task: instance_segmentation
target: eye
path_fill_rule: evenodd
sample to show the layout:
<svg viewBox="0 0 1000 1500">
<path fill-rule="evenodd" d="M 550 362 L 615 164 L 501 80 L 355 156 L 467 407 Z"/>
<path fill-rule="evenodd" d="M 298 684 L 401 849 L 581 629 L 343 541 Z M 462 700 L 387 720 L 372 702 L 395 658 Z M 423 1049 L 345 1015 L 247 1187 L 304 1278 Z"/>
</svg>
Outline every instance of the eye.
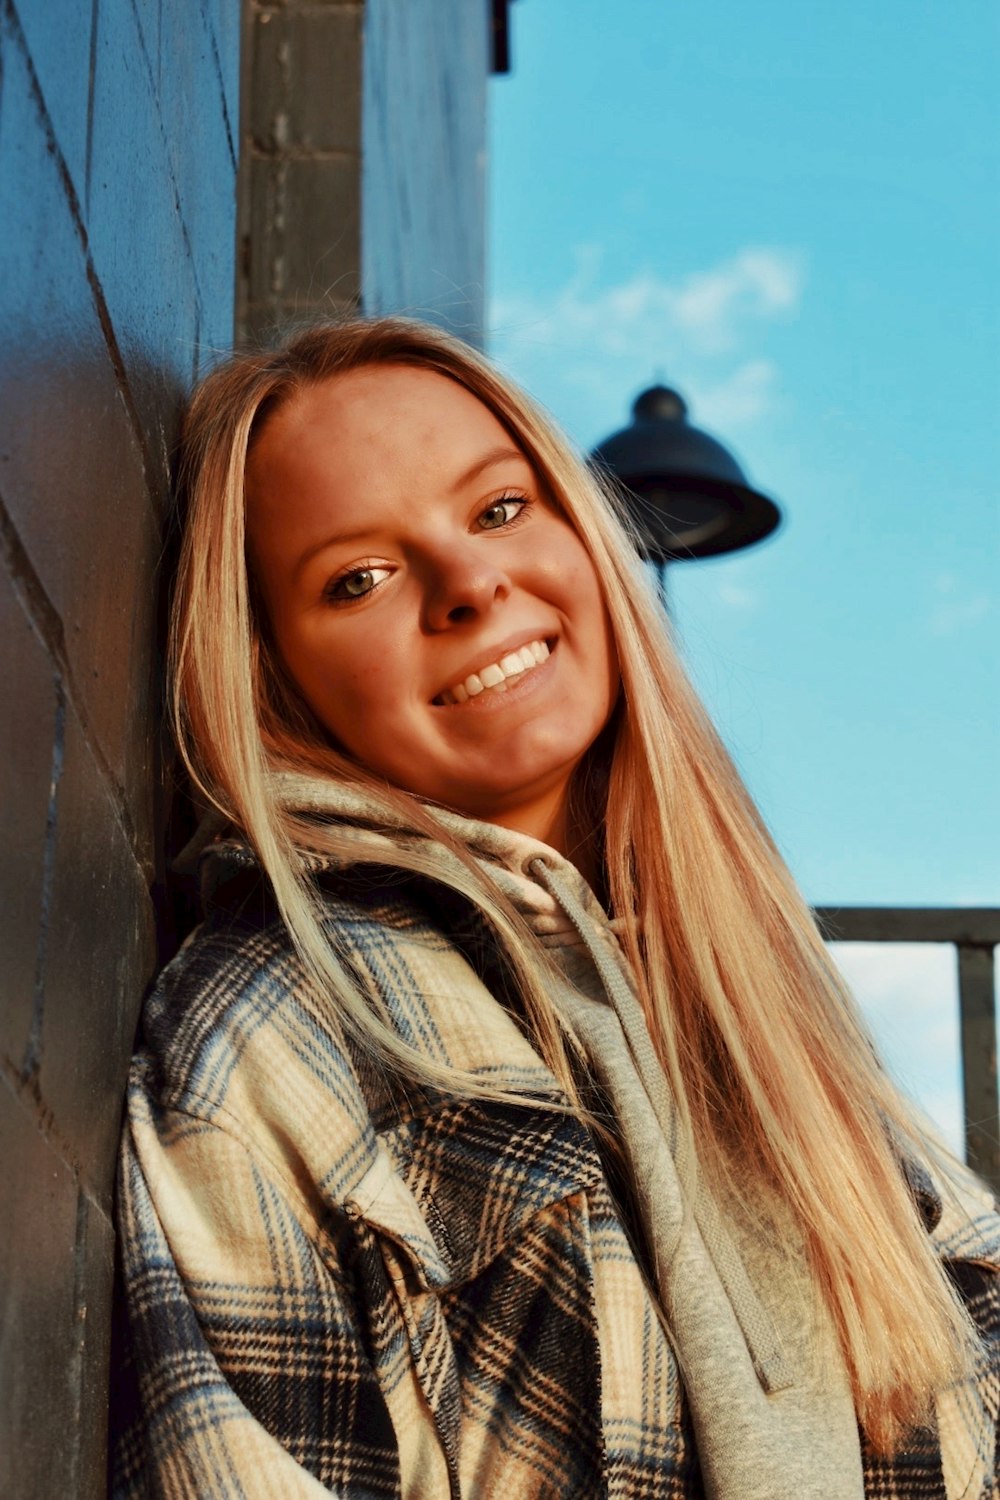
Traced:
<svg viewBox="0 0 1000 1500">
<path fill-rule="evenodd" d="M 365 567 L 356 568 L 332 580 L 325 589 L 324 596 L 329 601 L 340 603 L 347 602 L 364 597 L 372 592 L 390 576 L 390 569 L 373 565 Z"/>
<path fill-rule="evenodd" d="M 514 522 L 529 503 L 527 496 L 517 495 L 506 495 L 498 498 L 479 514 L 478 522 L 483 529 L 499 529 Z"/>
</svg>

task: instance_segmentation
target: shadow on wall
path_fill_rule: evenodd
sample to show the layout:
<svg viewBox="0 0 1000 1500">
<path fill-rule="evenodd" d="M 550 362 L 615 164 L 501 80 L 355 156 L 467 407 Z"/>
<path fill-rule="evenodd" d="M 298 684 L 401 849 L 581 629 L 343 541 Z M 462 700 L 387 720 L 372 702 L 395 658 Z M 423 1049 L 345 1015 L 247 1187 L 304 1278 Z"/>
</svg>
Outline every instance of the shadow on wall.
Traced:
<svg viewBox="0 0 1000 1500">
<path fill-rule="evenodd" d="M 0 892 L 0 1147 L 5 1192 L 0 1224 L 0 1493 L 27 1500 L 105 1495 L 105 1440 L 113 1251 L 112 1188 L 123 1089 L 138 1011 L 158 954 L 154 902 L 163 889 L 154 854 L 167 809 L 159 791 L 161 712 L 158 585 L 178 412 L 206 347 L 228 343 L 231 326 L 236 167 L 218 58 L 229 55 L 228 81 L 235 80 L 238 0 L 194 0 L 162 10 L 113 3 L 32 5 L 0 0 L 0 224 L 15 227 L 0 238 L 0 640 L 6 712 L 0 718 L 0 800 L 6 835 Z"/>
<path fill-rule="evenodd" d="M 39 341 L 6 318 L 3 343 L 20 354 L 0 364 L 0 519 L 4 556 L 2 644 L 7 712 L 1 732 L 3 818 L 7 832 L 0 925 L 3 966 L 3 1079 L 0 1089 L 6 1205 L 1 1235 L 3 1396 L 0 1406 L 0 1492 L 20 1496 L 103 1492 L 103 1439 L 112 1250 L 111 1201 L 122 1094 L 140 1001 L 156 957 L 151 889 L 163 885 L 154 866 L 154 826 L 166 816 L 157 776 L 160 705 L 157 582 L 167 485 L 162 464 L 152 471 L 105 346 Z M 136 388 L 157 393 L 158 441 L 174 426 L 182 392 L 152 366 L 128 372 Z"/>
</svg>

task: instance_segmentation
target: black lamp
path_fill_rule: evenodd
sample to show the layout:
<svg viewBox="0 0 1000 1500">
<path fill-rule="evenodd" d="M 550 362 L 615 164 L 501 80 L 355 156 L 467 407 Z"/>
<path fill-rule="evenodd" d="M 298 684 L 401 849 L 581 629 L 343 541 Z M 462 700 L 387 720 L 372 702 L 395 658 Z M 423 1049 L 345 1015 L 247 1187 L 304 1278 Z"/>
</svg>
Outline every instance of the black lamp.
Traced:
<svg viewBox="0 0 1000 1500">
<path fill-rule="evenodd" d="M 656 565 L 725 553 L 752 545 L 772 533 L 782 520 L 778 505 L 751 487 L 738 463 L 721 443 L 687 422 L 687 405 L 679 393 L 660 384 L 643 391 L 634 402 L 632 424 L 604 440 L 591 454 L 592 465 L 613 475 L 625 488 L 625 498 L 640 535 L 641 555 Z"/>
</svg>

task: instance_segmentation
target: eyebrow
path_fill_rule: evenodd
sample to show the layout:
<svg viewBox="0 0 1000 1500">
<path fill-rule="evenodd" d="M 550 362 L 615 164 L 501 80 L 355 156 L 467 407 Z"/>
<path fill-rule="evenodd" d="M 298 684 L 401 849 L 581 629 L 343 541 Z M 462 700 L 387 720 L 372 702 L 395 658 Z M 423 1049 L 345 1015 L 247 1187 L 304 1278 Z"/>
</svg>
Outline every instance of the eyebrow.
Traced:
<svg viewBox="0 0 1000 1500">
<path fill-rule="evenodd" d="M 480 476 L 486 469 L 504 462 L 519 461 L 528 466 L 528 460 L 525 454 L 519 449 L 509 445 L 502 445 L 489 450 L 456 480 L 451 487 L 452 493 L 456 493 Z"/>
<path fill-rule="evenodd" d="M 293 579 L 298 579 L 307 565 L 320 554 L 334 546 L 349 545 L 367 538 L 370 534 L 370 528 L 362 527 L 350 532 L 335 533 L 325 537 L 309 548 L 296 560 L 292 572 Z"/>
</svg>

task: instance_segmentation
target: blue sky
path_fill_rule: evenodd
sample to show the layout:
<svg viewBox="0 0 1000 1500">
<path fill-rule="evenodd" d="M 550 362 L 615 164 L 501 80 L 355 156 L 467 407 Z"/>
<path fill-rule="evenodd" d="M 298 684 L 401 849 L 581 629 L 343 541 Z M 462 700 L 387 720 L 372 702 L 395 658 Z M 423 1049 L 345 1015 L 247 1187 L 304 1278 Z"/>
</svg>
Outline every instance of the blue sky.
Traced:
<svg viewBox="0 0 1000 1500">
<path fill-rule="evenodd" d="M 490 200 L 490 350 L 585 449 L 625 423 L 633 396 L 656 378 L 679 386 L 695 421 L 728 443 L 757 485 L 780 501 L 786 522 L 774 540 L 739 555 L 672 568 L 670 594 L 686 661 L 808 898 L 818 904 L 996 904 L 1000 899 L 1000 673 L 997 650 L 1000 555 L 1000 13 L 993 0 L 847 0 L 835 6 L 681 0 L 518 0 L 511 7 L 514 72 L 491 83 Z M 954 1139 L 957 1131 L 954 965 L 949 950 L 850 947 L 838 951 L 892 1063 Z"/>
</svg>

